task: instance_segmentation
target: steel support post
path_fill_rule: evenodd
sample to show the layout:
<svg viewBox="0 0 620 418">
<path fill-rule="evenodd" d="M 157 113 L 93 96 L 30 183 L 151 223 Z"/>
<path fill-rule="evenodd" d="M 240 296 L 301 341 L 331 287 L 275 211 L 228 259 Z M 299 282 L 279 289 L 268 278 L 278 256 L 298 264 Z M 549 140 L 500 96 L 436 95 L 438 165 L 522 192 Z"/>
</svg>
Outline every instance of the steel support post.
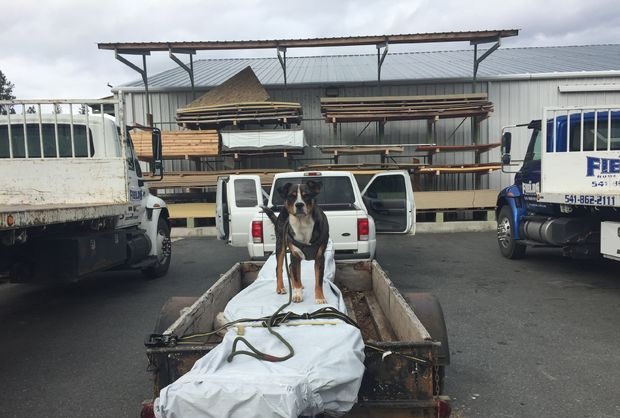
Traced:
<svg viewBox="0 0 620 418">
<path fill-rule="evenodd" d="M 146 56 L 151 54 L 149 51 L 123 52 L 128 54 L 141 55 L 142 57 L 142 68 L 141 68 L 124 57 L 115 49 L 115 58 L 132 69 L 140 74 L 142 78 L 145 88 L 145 96 L 146 118 L 146 125 L 152 127 L 153 125 L 153 116 L 150 111 L 150 98 L 149 94 L 147 73 L 146 60 Z"/>
<path fill-rule="evenodd" d="M 196 100 L 195 84 L 194 79 L 193 60 L 193 56 L 197 52 L 194 50 L 177 50 L 169 49 L 169 57 L 183 69 L 188 73 L 191 85 L 192 97 Z M 178 58 L 175 54 L 189 54 L 190 63 L 189 61 L 189 67 Z"/>
</svg>

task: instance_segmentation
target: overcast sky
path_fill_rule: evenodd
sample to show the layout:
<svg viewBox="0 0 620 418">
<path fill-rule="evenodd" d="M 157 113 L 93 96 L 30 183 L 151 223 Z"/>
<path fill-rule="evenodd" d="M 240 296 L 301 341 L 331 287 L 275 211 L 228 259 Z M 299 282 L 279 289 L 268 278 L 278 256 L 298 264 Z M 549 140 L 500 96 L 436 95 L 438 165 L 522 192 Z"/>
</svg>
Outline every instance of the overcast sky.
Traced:
<svg viewBox="0 0 620 418">
<path fill-rule="evenodd" d="M 520 36 L 503 40 L 502 47 L 526 47 L 620 43 L 620 0 L 542 0 L 484 0 L 468 1 L 446 0 L 365 1 L 341 0 L 225 0 L 110 0 L 100 1 L 78 0 L 20 0 L 3 2 L 0 14 L 0 69 L 15 86 L 14 93 L 18 98 L 96 98 L 110 95 L 109 84 L 114 86 L 138 79 L 139 75 L 115 59 L 112 51 L 97 49 L 97 42 L 191 41 L 281 39 L 486 30 L 520 29 Z M 344 49 L 300 49 L 287 51 L 288 56 L 310 55 L 376 53 L 374 46 Z M 164 52 L 158 52 L 147 58 L 148 73 L 152 74 L 177 66 Z M 230 56 L 275 56 L 276 51 L 199 52 L 194 59 L 214 58 Z M 462 43 L 391 47 L 390 51 L 470 49 L 469 43 Z"/>
</svg>

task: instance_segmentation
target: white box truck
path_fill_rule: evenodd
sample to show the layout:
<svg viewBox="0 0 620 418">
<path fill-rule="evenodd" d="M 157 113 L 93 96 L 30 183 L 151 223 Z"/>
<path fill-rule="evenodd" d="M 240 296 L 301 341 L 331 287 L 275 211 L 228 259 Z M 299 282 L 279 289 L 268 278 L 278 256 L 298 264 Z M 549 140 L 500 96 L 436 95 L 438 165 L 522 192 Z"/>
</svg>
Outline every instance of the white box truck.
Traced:
<svg viewBox="0 0 620 418">
<path fill-rule="evenodd" d="M 14 100 L 0 102 L 0 279 L 16 282 L 59 280 L 75 280 L 91 273 L 116 268 L 133 268 L 142 270 L 149 278 L 167 274 L 171 255 L 170 229 L 166 204 L 160 199 L 149 194 L 124 119 L 123 97 L 121 93 L 116 100 Z M 159 130 L 153 129 L 153 169 L 163 175 L 161 160 L 161 136 Z"/>
</svg>

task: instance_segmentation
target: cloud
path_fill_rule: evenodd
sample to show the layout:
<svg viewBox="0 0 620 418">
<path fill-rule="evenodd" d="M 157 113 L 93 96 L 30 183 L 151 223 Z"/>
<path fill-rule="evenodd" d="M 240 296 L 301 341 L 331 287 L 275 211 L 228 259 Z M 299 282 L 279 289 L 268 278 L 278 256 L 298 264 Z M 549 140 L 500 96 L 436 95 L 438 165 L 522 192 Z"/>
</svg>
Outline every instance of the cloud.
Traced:
<svg viewBox="0 0 620 418">
<path fill-rule="evenodd" d="M 97 50 L 97 42 L 177 41 L 199 40 L 240 40 L 326 37 L 500 29 L 521 29 L 520 36 L 503 40 L 503 47 L 614 43 L 620 38 L 620 1 L 598 0 L 587 2 L 572 0 L 519 0 L 466 2 L 454 0 L 318 0 L 313 1 L 257 0 L 218 1 L 212 0 L 178 0 L 173 3 L 167 0 L 108 0 L 104 3 L 73 0 L 58 0 L 43 2 L 36 0 L 23 0 L 3 4 L 0 38 L 3 44 L 0 68 L 15 85 L 15 94 L 22 98 L 61 97 L 72 98 L 101 97 L 109 94 L 107 83 L 115 85 L 138 79 L 139 75 L 115 59 L 113 52 Z M 373 46 L 339 49 L 331 48 L 292 50 L 287 52 L 288 56 L 346 53 L 376 53 Z M 221 57 L 275 56 L 275 51 L 267 50 L 200 52 L 195 59 Z M 153 74 L 175 66 L 165 53 L 153 53 L 148 59 L 148 72 Z M 467 43 L 448 44 L 393 46 L 390 51 L 471 48 Z"/>
</svg>

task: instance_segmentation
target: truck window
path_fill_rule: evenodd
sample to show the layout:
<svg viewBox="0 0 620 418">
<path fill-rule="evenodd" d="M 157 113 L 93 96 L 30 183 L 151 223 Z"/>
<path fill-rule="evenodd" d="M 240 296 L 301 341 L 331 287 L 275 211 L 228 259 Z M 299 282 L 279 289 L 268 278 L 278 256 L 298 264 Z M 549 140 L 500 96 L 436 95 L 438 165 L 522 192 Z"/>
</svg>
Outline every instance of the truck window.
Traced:
<svg viewBox="0 0 620 418">
<path fill-rule="evenodd" d="M 404 201 L 407 199 L 406 188 L 404 181 L 404 177 L 400 176 L 381 176 L 376 178 L 366 191 L 366 196 L 373 199 L 389 200 L 388 199 L 394 200 L 397 199 Z"/>
<path fill-rule="evenodd" d="M 256 183 L 251 179 L 235 179 L 234 182 L 235 199 L 235 203 L 237 207 L 254 207 L 258 205 L 258 202 L 256 192 Z"/>
<path fill-rule="evenodd" d="M 534 129 L 527 151 L 524 158 L 524 162 L 537 161 L 541 159 L 541 129 Z"/>
<path fill-rule="evenodd" d="M 596 150 L 607 150 L 608 144 L 608 135 L 611 143 L 611 150 L 620 150 L 620 120 L 612 119 L 610 136 L 608 133 L 608 125 L 607 120 L 599 120 L 595 132 L 594 125 L 594 121 L 584 121 L 583 130 L 583 149 L 581 149 L 581 123 L 571 127 L 570 140 L 570 151 L 594 151 L 594 145 L 596 140 Z"/>
<path fill-rule="evenodd" d="M 29 158 L 53 158 L 57 157 L 56 152 L 56 128 L 58 132 L 58 157 L 73 157 L 71 135 L 73 129 L 73 142 L 75 157 L 86 157 L 94 155 L 94 148 L 92 138 L 92 133 L 89 129 L 90 149 L 90 155 L 88 154 L 86 126 L 82 125 L 59 124 L 55 125 L 53 124 L 30 124 L 26 125 L 26 134 Z M 11 139 L 13 155 L 14 158 L 26 158 L 26 144 L 24 138 L 24 128 L 22 124 L 11 124 Z M 9 149 L 9 145 L 8 126 L 3 124 L 0 128 L 0 158 L 9 158 L 10 154 Z"/>
<path fill-rule="evenodd" d="M 316 199 L 318 204 L 323 208 L 332 209 L 348 209 L 352 208 L 355 201 L 355 197 L 350 178 L 345 176 L 339 177 L 304 177 L 282 178 L 277 179 L 274 185 L 275 189 L 272 198 L 272 204 L 276 206 L 281 206 L 285 203 L 283 199 L 276 190 L 287 183 L 297 184 L 306 182 L 312 180 L 322 183 L 321 190 Z"/>
<path fill-rule="evenodd" d="M 136 170 L 137 177 L 142 178 L 142 173 L 139 161 L 135 155 L 135 148 L 132 141 L 131 136 L 129 132 L 127 132 L 127 155 L 128 169 L 132 171 Z M 121 138 L 122 133 L 119 126 L 117 129 L 117 133 Z"/>
</svg>

